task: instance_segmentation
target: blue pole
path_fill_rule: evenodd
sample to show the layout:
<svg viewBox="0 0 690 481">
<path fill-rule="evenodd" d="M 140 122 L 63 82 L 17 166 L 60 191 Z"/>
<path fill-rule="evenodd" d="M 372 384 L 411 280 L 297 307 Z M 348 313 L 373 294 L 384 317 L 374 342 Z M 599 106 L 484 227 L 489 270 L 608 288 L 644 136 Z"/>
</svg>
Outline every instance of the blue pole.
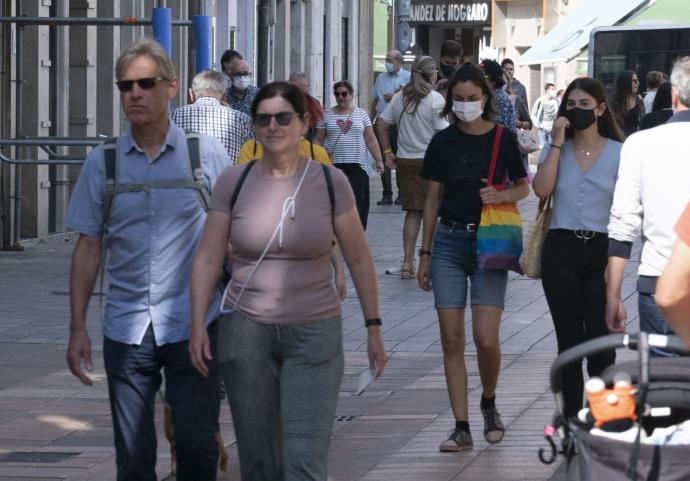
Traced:
<svg viewBox="0 0 690 481">
<path fill-rule="evenodd" d="M 211 69 L 212 65 L 212 53 L 211 30 L 211 17 L 203 15 L 194 15 L 192 18 L 194 33 L 196 53 L 196 74 L 207 69 Z"/>
<path fill-rule="evenodd" d="M 153 8 L 152 17 L 152 22 L 155 41 L 158 41 L 170 57 L 172 54 L 172 27 L 171 8 Z"/>
</svg>

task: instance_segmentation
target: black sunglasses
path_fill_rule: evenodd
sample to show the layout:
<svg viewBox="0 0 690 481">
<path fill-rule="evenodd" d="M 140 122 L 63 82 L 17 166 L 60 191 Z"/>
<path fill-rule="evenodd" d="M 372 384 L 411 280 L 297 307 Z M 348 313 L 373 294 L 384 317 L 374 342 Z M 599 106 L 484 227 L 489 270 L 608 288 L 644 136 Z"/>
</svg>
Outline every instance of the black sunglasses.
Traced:
<svg viewBox="0 0 690 481">
<path fill-rule="evenodd" d="M 290 124 L 294 115 L 299 115 L 295 112 L 279 112 L 275 114 L 260 113 L 256 115 L 254 121 L 257 126 L 262 127 L 268 127 L 270 124 L 273 117 L 280 126 L 286 126 Z"/>
<path fill-rule="evenodd" d="M 167 81 L 168 79 L 159 76 L 157 77 L 144 78 L 133 80 L 124 80 L 115 82 L 120 92 L 126 92 L 131 91 L 135 82 L 141 89 L 148 90 L 154 88 L 156 85 L 157 81 Z"/>
<path fill-rule="evenodd" d="M 347 91 L 336 91 L 335 90 L 334 95 L 336 98 L 341 97 L 345 97 L 350 93 Z"/>
</svg>

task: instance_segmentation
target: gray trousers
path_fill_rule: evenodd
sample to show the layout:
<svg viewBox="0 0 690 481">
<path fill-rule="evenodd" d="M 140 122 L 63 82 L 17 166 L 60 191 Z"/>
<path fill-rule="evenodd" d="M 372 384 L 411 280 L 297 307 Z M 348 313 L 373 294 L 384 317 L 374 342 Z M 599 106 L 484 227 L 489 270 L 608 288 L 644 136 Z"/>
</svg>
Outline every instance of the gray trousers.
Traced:
<svg viewBox="0 0 690 481">
<path fill-rule="evenodd" d="M 217 360 L 219 371 L 225 384 L 231 409 L 238 446 L 242 481 L 327 481 L 327 454 L 344 367 L 342 336 L 342 324 L 340 316 L 307 324 L 284 326 L 257 323 L 236 312 L 219 320 Z"/>
</svg>

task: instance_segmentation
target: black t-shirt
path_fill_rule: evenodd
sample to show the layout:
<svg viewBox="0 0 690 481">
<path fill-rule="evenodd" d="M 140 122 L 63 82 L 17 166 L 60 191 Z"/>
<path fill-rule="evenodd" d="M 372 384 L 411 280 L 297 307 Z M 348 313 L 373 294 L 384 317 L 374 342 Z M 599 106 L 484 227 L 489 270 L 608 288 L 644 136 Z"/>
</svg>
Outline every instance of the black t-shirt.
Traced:
<svg viewBox="0 0 690 481">
<path fill-rule="evenodd" d="M 456 125 L 452 125 L 436 133 L 427 148 L 421 175 L 424 179 L 443 183 L 443 193 L 438 215 L 443 218 L 462 223 L 479 223 L 482 205 L 479 190 L 485 186 L 481 179 L 487 178 L 496 131 L 496 127 L 482 135 L 472 135 L 464 133 Z M 526 172 L 522 162 L 515 134 L 504 128 L 502 135 L 494 178 L 494 185 L 499 186 L 507 173 L 508 179 L 513 181 L 526 177 Z"/>
</svg>

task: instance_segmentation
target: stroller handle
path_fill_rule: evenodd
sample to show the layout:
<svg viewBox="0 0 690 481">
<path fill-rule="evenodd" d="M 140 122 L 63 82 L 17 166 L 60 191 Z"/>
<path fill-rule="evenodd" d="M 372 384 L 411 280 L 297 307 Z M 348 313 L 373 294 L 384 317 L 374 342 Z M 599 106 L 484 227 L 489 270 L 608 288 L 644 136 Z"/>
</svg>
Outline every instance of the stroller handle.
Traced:
<svg viewBox="0 0 690 481">
<path fill-rule="evenodd" d="M 563 380 L 561 375 L 564 368 L 573 363 L 579 361 L 586 356 L 590 356 L 622 347 L 627 347 L 631 349 L 637 349 L 638 341 L 637 335 L 621 334 L 611 334 L 587 341 L 560 353 L 552 365 L 550 373 L 550 377 L 551 389 L 554 394 L 561 392 Z M 676 336 L 670 336 L 651 334 L 648 337 L 650 346 L 662 348 L 676 353 L 685 354 L 690 353 L 687 345 Z"/>
</svg>

